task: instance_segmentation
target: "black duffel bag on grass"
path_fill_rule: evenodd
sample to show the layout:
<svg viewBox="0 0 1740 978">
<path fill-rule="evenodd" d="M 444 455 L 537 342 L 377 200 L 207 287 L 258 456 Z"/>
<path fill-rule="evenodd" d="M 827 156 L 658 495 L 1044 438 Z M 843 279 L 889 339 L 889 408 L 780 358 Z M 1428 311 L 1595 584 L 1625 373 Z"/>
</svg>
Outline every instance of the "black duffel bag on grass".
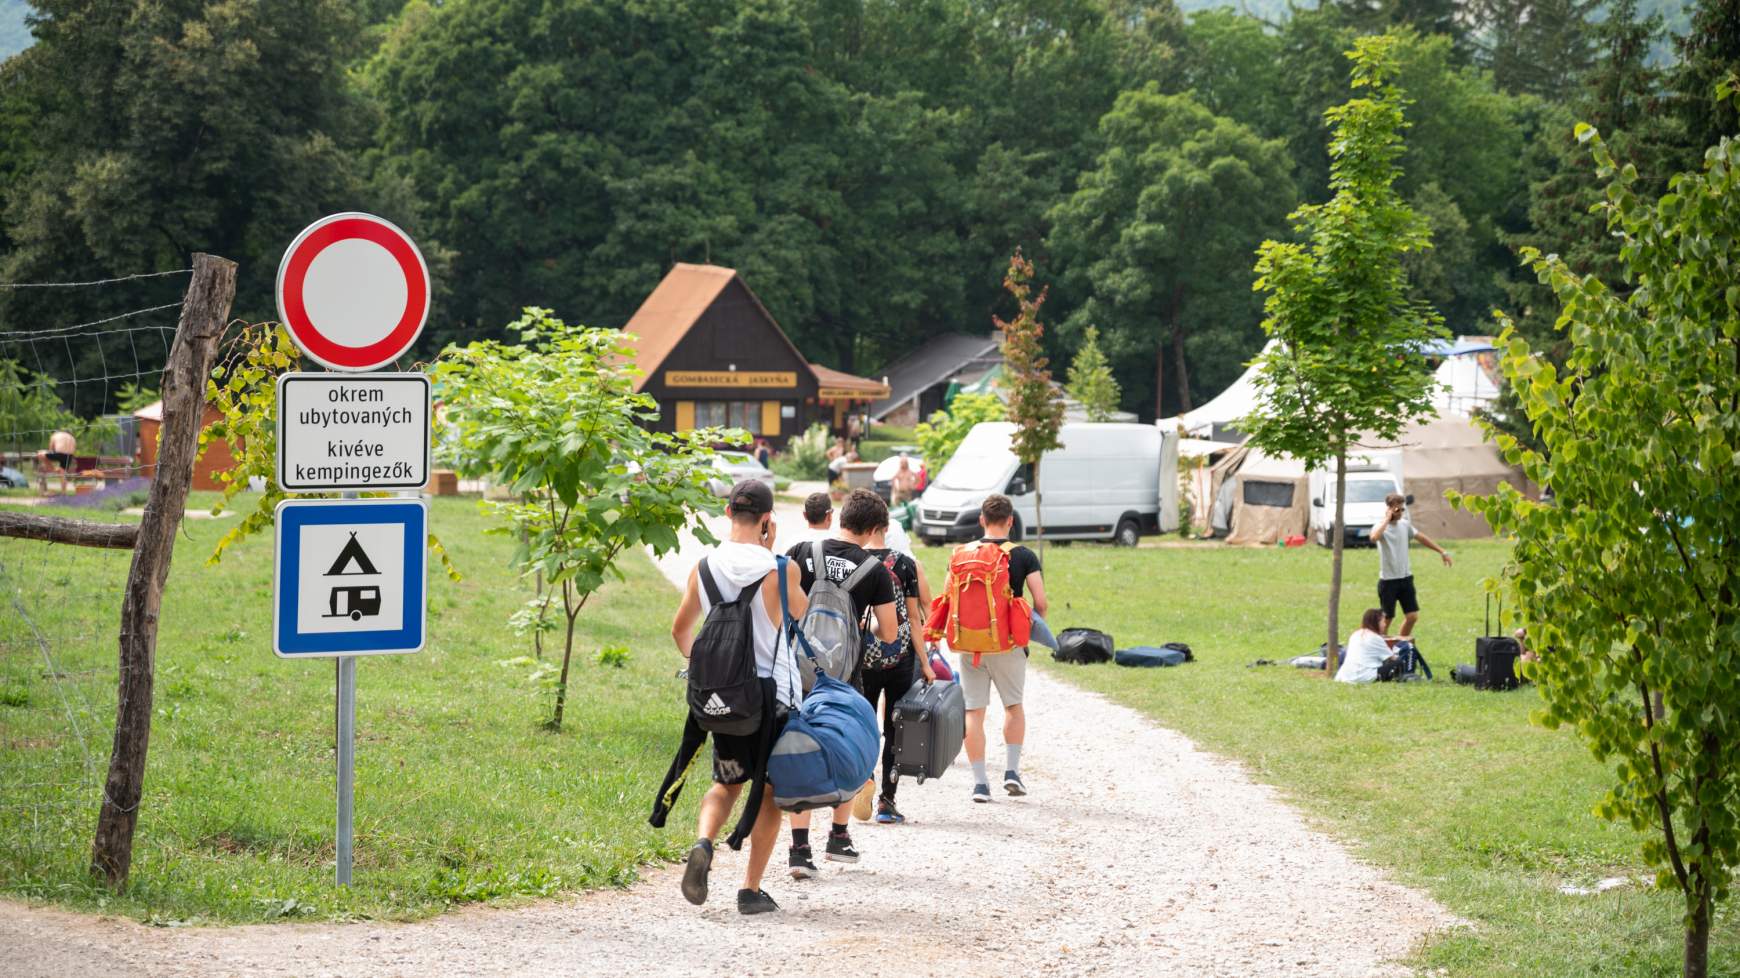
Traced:
<svg viewBox="0 0 1740 978">
<path fill-rule="evenodd" d="M 1085 628 L 1070 628 L 1057 633 L 1058 647 L 1051 653 L 1054 661 L 1082 664 L 1097 664 L 1113 660 L 1114 646 L 1111 636 L 1098 630 Z"/>
</svg>

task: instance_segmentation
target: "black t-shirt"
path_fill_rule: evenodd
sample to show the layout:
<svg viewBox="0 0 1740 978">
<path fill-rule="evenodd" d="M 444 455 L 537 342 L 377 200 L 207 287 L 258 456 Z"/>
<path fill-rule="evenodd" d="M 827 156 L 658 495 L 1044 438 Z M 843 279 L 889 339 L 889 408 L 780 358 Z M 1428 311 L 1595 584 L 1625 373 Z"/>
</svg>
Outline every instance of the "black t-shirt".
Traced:
<svg viewBox="0 0 1740 978">
<path fill-rule="evenodd" d="M 868 553 L 887 567 L 889 555 L 893 555 L 893 577 L 898 583 L 903 597 L 918 601 L 919 597 L 917 567 L 913 558 L 887 548 L 866 548 Z M 897 604 L 897 619 L 902 626 L 906 626 L 908 637 L 907 652 L 912 651 L 916 646 L 918 629 L 922 628 L 922 622 L 911 623 L 909 609 L 905 600 L 899 600 Z"/>
<path fill-rule="evenodd" d="M 876 565 L 849 592 L 855 614 L 861 618 L 869 608 L 894 602 L 893 578 L 881 563 L 862 547 L 837 539 L 828 539 L 823 544 L 827 579 L 837 582 L 844 582 L 859 564 L 869 561 Z M 812 565 L 813 543 L 806 541 L 791 548 L 786 554 L 800 570 L 800 586 L 806 594 L 811 590 L 815 581 L 815 570 Z"/>
<path fill-rule="evenodd" d="M 1025 546 L 1017 545 L 1010 549 L 1009 580 L 1014 597 L 1023 597 L 1025 582 L 1029 574 L 1042 571 L 1040 559 L 1035 552 Z M 1007 541 L 1000 539 L 987 538 L 981 542 L 1001 544 Z"/>
</svg>

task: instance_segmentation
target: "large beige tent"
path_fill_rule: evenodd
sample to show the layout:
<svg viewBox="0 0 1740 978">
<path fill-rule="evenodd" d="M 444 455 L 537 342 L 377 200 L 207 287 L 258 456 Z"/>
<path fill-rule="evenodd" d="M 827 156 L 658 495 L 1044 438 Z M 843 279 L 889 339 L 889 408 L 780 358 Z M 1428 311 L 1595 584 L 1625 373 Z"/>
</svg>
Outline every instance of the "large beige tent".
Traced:
<svg viewBox="0 0 1740 978">
<path fill-rule="evenodd" d="M 1218 526 L 1231 529 L 1226 538 L 1229 544 L 1272 544 L 1287 537 L 1305 534 L 1309 517 L 1309 495 L 1307 473 L 1302 463 L 1289 457 L 1268 455 L 1255 448 L 1242 448 L 1230 454 L 1215 467 L 1215 504 L 1211 521 Z"/>
<path fill-rule="evenodd" d="M 1507 464 L 1496 446 L 1484 440 L 1483 432 L 1470 418 L 1444 415 L 1408 428 L 1395 441 L 1364 440 L 1361 451 L 1401 453 L 1405 490 L 1416 498 L 1408 510 L 1416 528 L 1435 538 L 1462 539 L 1490 536 L 1490 529 L 1479 515 L 1455 509 L 1444 496 L 1449 490 L 1478 495 L 1490 494 L 1507 481 L 1530 496 L 1536 491 L 1516 468 Z M 1290 536 L 1310 533 L 1309 477 L 1302 463 L 1292 458 L 1270 456 L 1246 445 L 1228 453 L 1209 470 L 1210 526 L 1230 544 L 1269 545 Z"/>
<path fill-rule="evenodd" d="M 1430 536 L 1457 539 L 1490 536 L 1490 529 L 1481 516 L 1454 508 L 1444 497 L 1448 490 L 1480 495 L 1495 493 L 1499 484 L 1508 482 L 1531 497 L 1537 492 L 1517 468 L 1507 464 L 1497 446 L 1484 440 L 1484 433 L 1471 418 L 1447 414 L 1408 428 L 1393 443 L 1372 445 L 1376 449 L 1399 448 L 1402 452 L 1406 491 L 1416 497 L 1409 509 L 1415 527 Z"/>
</svg>

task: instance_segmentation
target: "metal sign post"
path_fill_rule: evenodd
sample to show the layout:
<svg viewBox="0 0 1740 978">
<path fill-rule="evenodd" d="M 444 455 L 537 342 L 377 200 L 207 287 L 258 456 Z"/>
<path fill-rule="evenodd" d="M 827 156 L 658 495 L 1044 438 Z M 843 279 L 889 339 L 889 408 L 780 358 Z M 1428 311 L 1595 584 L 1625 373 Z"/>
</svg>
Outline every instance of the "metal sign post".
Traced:
<svg viewBox="0 0 1740 978">
<path fill-rule="evenodd" d="M 277 482 L 287 493 L 343 491 L 344 500 L 284 500 L 275 510 L 274 652 L 283 658 L 336 657 L 335 713 L 337 797 L 335 855 L 337 884 L 349 885 L 352 877 L 357 656 L 417 652 L 424 644 L 427 505 L 422 499 L 358 499 L 355 490 L 423 489 L 428 484 L 430 464 L 430 384 L 421 374 L 374 373 L 406 354 L 427 321 L 431 292 L 427 267 L 414 242 L 400 228 L 371 214 L 343 213 L 320 219 L 297 236 L 281 259 L 275 292 L 281 321 L 303 354 L 338 374 L 285 374 L 277 384 Z"/>
<path fill-rule="evenodd" d="M 354 758 L 355 752 L 355 716 L 356 656 L 341 656 L 336 661 L 337 689 L 336 706 L 337 776 L 336 882 L 340 885 L 350 885 L 352 872 Z"/>
</svg>

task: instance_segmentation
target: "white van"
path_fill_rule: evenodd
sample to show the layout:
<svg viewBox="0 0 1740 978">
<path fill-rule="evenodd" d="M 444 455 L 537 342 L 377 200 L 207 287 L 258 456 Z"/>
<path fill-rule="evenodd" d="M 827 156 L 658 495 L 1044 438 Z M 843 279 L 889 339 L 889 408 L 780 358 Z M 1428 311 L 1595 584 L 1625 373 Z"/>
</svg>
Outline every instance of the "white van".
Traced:
<svg viewBox="0 0 1740 978">
<path fill-rule="evenodd" d="M 1044 530 L 1046 539 L 1108 540 L 1134 547 L 1142 534 L 1177 531 L 1178 523 L 1177 434 L 1151 425 L 1124 423 L 1067 423 L 1060 429 L 1060 448 L 1045 455 L 1040 467 Z M 1031 473 L 1010 451 L 1015 425 L 1004 421 L 976 424 L 947 464 L 932 477 L 920 500 L 916 534 L 928 543 L 944 543 L 977 539 L 980 508 L 986 496 L 999 491 L 1012 499 L 1016 515 L 1012 537 L 1031 536 L 1037 521 Z"/>
<path fill-rule="evenodd" d="M 1344 514 L 1345 546 L 1371 545 L 1370 530 L 1385 515 L 1384 499 L 1392 492 L 1404 492 L 1401 452 L 1395 451 L 1349 458 L 1346 477 L 1346 502 Z M 1310 525 L 1316 543 L 1326 547 L 1333 546 L 1336 476 L 1333 468 L 1310 472 L 1309 485 L 1311 494 Z"/>
</svg>

